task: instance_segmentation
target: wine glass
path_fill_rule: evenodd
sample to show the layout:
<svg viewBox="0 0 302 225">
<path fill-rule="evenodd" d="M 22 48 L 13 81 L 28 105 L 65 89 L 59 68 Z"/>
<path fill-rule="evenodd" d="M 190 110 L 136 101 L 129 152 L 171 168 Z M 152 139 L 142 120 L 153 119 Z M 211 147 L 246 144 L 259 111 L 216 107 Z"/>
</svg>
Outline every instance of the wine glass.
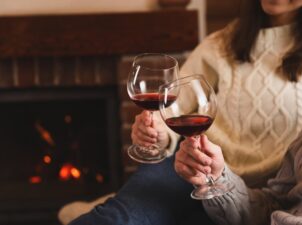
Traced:
<svg viewBox="0 0 302 225">
<path fill-rule="evenodd" d="M 161 86 L 159 91 L 160 95 L 159 107 L 161 116 L 169 128 L 180 135 L 187 137 L 194 137 L 199 139 L 200 135 L 208 129 L 212 124 L 216 116 L 217 108 L 216 96 L 214 91 L 203 75 L 195 75 L 187 76 Z M 230 191 L 235 186 L 223 179 L 221 179 L 214 181 L 210 174 L 206 174 L 206 185 L 196 186 L 190 196 L 195 199 L 209 199 L 213 197 L 222 195 Z M 169 101 L 170 96 L 177 96 L 177 100 L 171 103 Z"/>
<path fill-rule="evenodd" d="M 153 112 L 159 109 L 159 96 L 158 92 L 160 86 L 177 79 L 179 71 L 178 63 L 176 59 L 168 55 L 159 53 L 145 53 L 135 57 L 128 77 L 127 88 L 128 93 L 131 99 L 137 106 L 150 111 L 151 119 L 152 122 Z M 135 161 L 143 163 L 156 163 L 162 161 L 166 156 L 166 150 L 155 144 L 148 147 L 145 147 L 137 145 L 131 145 L 128 149 L 128 155 Z M 177 98 L 170 98 L 171 103 Z"/>
</svg>

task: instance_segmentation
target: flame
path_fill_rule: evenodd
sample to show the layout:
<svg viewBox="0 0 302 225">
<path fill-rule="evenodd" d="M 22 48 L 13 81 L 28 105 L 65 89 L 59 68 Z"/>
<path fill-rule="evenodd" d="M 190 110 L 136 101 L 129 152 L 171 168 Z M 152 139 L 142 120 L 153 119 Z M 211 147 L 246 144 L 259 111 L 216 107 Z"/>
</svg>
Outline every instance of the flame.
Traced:
<svg viewBox="0 0 302 225">
<path fill-rule="evenodd" d="M 79 169 L 75 167 L 71 164 L 69 163 L 65 163 L 61 168 L 59 174 L 59 176 L 61 180 L 69 180 L 73 178 L 74 179 L 79 179 L 81 177 L 81 173 Z"/>
<path fill-rule="evenodd" d="M 65 180 L 69 180 L 70 178 L 70 172 L 71 164 L 64 164 L 61 168 L 59 174 L 60 179 Z"/>
<path fill-rule="evenodd" d="M 38 121 L 37 123 L 36 121 L 35 126 L 39 133 L 42 139 L 50 145 L 53 146 L 55 146 L 55 143 L 52 137 L 52 136 L 49 131 L 47 131 Z"/>
<path fill-rule="evenodd" d="M 70 172 L 73 178 L 78 179 L 79 177 L 80 179 L 81 173 L 77 168 L 73 167 Z"/>
<path fill-rule="evenodd" d="M 29 182 L 32 184 L 36 184 L 41 183 L 42 179 L 40 176 L 33 176 L 29 178 Z"/>
<path fill-rule="evenodd" d="M 44 163 L 49 164 L 50 164 L 52 160 L 50 156 L 49 155 L 45 155 L 43 158 Z"/>
</svg>

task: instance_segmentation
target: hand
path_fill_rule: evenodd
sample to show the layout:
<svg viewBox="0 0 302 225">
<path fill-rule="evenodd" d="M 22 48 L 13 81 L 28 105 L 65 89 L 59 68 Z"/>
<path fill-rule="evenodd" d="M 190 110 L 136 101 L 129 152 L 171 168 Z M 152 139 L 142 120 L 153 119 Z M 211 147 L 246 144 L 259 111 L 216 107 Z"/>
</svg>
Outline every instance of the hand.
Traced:
<svg viewBox="0 0 302 225">
<path fill-rule="evenodd" d="M 174 167 L 177 173 L 184 179 L 190 183 L 194 185 L 202 185 L 206 183 L 206 174 L 210 175 L 214 180 L 218 179 L 221 175 L 224 168 L 224 160 L 221 149 L 218 145 L 216 145 L 209 141 L 206 135 L 201 135 L 199 139 L 193 138 L 194 137 L 187 138 L 181 142 L 179 151 L 177 151 L 175 160 Z"/>
<path fill-rule="evenodd" d="M 149 111 L 143 111 L 143 112 L 135 117 L 135 121 L 132 127 L 131 137 L 134 144 L 139 145 L 144 147 L 148 147 L 154 144 L 157 144 L 160 148 L 164 149 L 168 145 L 169 141 L 169 138 L 168 133 L 163 123 L 155 116 L 153 116 L 153 120 L 152 121 L 151 114 Z"/>
</svg>

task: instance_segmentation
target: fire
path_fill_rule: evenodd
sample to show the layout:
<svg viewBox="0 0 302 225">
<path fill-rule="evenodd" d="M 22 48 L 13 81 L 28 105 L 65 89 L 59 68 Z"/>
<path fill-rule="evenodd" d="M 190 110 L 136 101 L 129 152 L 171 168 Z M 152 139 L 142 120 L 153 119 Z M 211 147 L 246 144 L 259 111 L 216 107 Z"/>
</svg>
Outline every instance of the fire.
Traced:
<svg viewBox="0 0 302 225">
<path fill-rule="evenodd" d="M 78 169 L 74 167 L 75 168 L 72 168 L 70 172 L 73 178 L 78 179 L 76 178 L 80 178 L 81 174 L 79 170 Z"/>
<path fill-rule="evenodd" d="M 42 139 L 50 145 L 53 146 L 55 146 L 55 143 L 50 132 L 43 127 L 38 121 L 37 123 L 36 121 L 35 126 L 40 135 Z"/>
<path fill-rule="evenodd" d="M 81 173 L 79 169 L 75 167 L 71 164 L 69 163 L 65 163 L 61 168 L 59 174 L 60 179 L 63 180 L 68 181 L 66 180 L 75 179 L 79 179 L 81 177 Z"/>
</svg>

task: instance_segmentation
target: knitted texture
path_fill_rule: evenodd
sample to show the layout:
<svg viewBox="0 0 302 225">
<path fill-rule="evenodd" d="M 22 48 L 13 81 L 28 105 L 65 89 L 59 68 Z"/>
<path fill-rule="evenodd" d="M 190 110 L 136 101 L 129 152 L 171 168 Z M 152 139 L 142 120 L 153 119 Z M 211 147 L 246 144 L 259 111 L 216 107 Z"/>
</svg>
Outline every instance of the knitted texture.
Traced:
<svg viewBox="0 0 302 225">
<path fill-rule="evenodd" d="M 221 146 L 228 166 L 236 173 L 244 178 L 247 183 L 251 185 L 266 179 L 278 168 L 288 146 L 297 135 L 302 126 L 302 80 L 297 83 L 288 81 L 279 69 L 284 55 L 292 46 L 293 39 L 290 33 L 291 25 L 265 29 L 261 30 L 251 54 L 252 62 L 240 63 L 231 59 L 225 51 L 225 41 L 233 28 L 233 24 L 207 37 L 191 54 L 181 70 L 181 76 L 193 74 L 204 74 L 217 92 L 218 105 L 219 109 L 214 123 L 207 132 L 209 139 L 214 143 Z M 176 142 L 175 134 L 169 131 L 172 138 L 171 148 L 175 148 Z M 180 96 L 180 100 L 188 101 L 188 96 L 184 97 Z M 191 106 L 194 108 L 194 101 Z"/>
<path fill-rule="evenodd" d="M 225 179 L 234 184 L 235 188 L 227 194 L 207 200 L 203 200 L 203 204 L 208 214 L 217 225 L 269 225 L 302 225 L 302 131 L 299 136 L 290 146 L 283 160 L 282 165 L 274 178 L 269 180 L 266 186 L 261 189 L 251 189 L 247 187 L 241 178 L 226 167 L 224 177 L 220 177 L 218 181 Z"/>
</svg>

